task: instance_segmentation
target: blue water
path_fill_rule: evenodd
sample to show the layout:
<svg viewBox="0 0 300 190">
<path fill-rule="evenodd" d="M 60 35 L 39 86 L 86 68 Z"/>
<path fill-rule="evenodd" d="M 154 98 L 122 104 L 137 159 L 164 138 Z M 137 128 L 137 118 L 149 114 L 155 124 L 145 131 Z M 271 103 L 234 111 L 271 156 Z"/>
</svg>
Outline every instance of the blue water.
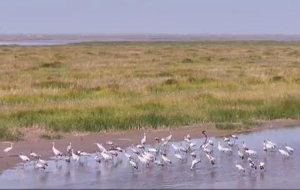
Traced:
<svg viewBox="0 0 300 190">
<path fill-rule="evenodd" d="M 178 161 L 173 155 L 173 149 L 169 148 L 168 155 L 174 164 L 159 169 L 156 165 L 151 165 L 150 168 L 146 168 L 140 164 L 138 170 L 133 171 L 126 158 L 122 155 L 112 163 L 96 163 L 93 156 L 86 161 L 82 160 L 82 164 L 74 162 L 70 164 L 65 163 L 63 160 L 56 162 L 49 160 L 49 167 L 44 171 L 40 171 L 34 168 L 33 164 L 29 165 L 24 169 L 22 165 L 4 172 L 0 177 L 0 188 L 240 188 L 300 188 L 300 152 L 298 148 L 300 145 L 300 127 L 290 127 L 292 128 L 271 129 L 262 131 L 239 135 L 239 139 L 236 143 L 241 145 L 241 141 L 245 141 L 249 148 L 256 150 L 259 154 L 258 158 L 252 159 L 257 163 L 263 160 L 266 164 L 266 168 L 265 172 L 250 169 L 246 160 L 242 161 L 238 158 L 235 146 L 233 155 L 221 154 L 217 149 L 217 142 L 220 141 L 224 143 L 221 138 L 213 139 L 214 143 L 214 155 L 217 161 L 215 165 L 211 165 L 206 158 L 202 151 L 196 150 L 195 151 L 202 161 L 194 171 L 190 170 L 190 166 L 192 159 L 189 155 L 181 154 L 188 159 L 182 162 Z M 296 151 L 287 159 L 283 159 L 279 152 L 271 153 L 265 153 L 262 149 L 262 143 L 264 139 L 268 139 L 282 146 L 286 143 L 293 147 Z M 244 166 L 246 170 L 244 174 L 236 171 L 235 164 L 236 161 Z M 203 139 L 194 139 L 198 146 L 205 140 Z"/>
</svg>

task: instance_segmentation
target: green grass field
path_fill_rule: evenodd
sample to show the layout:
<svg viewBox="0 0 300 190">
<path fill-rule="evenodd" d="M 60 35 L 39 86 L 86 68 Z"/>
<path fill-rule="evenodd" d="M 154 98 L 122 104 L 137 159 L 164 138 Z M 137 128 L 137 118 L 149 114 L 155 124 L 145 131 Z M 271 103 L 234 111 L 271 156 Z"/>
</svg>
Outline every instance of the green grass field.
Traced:
<svg viewBox="0 0 300 190">
<path fill-rule="evenodd" d="M 172 127 L 209 122 L 216 123 L 220 129 L 251 127 L 256 121 L 284 118 L 300 118 L 300 43 L 250 42 L 180 42 L 127 43 L 87 43 L 72 45 L 36 47 L 0 46 L 0 139 L 15 139 L 22 138 L 20 128 L 36 126 L 51 131 L 60 131 L 64 132 L 79 131 L 123 130 L 141 127 L 157 128 L 165 126 Z"/>
</svg>

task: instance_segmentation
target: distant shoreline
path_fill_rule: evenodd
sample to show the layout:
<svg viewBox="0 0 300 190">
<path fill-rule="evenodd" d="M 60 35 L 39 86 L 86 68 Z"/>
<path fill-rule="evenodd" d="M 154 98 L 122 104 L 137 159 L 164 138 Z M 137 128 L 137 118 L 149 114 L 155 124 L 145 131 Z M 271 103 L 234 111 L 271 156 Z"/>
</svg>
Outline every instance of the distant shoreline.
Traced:
<svg viewBox="0 0 300 190">
<path fill-rule="evenodd" d="M 192 34 L 188 35 L 164 34 L 129 34 L 119 35 L 115 34 L 89 35 L 59 34 L 61 35 L 40 35 L 20 34 L 10 35 L 0 34 L 0 45 L 39 45 L 63 45 L 77 43 L 105 42 L 177 42 L 210 41 L 235 41 L 239 42 L 248 41 L 263 41 L 286 42 L 300 42 L 300 35 L 225 35 L 213 35 L 209 34 L 197 35 Z"/>
</svg>

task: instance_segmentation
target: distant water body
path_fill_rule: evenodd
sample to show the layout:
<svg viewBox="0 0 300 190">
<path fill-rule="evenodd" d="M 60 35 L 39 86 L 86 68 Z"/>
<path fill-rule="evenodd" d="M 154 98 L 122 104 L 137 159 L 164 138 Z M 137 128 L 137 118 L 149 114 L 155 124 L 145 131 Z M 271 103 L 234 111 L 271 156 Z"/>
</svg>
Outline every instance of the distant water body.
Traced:
<svg viewBox="0 0 300 190">
<path fill-rule="evenodd" d="M 43 46 L 60 45 L 65 45 L 71 43 L 77 43 L 81 41 L 61 40 L 30 40 L 28 41 L 0 41 L 0 46 L 11 45 L 28 46 Z"/>
</svg>

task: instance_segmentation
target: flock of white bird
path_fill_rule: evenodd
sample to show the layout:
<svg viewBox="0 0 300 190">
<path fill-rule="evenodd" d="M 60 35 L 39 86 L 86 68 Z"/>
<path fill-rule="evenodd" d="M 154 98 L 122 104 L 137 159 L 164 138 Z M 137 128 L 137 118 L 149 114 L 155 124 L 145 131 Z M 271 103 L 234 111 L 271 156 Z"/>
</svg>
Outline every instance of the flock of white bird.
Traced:
<svg viewBox="0 0 300 190">
<path fill-rule="evenodd" d="M 122 155 L 128 159 L 128 162 L 133 169 L 137 169 L 140 167 L 148 167 L 152 164 L 161 167 L 172 164 L 173 163 L 168 154 L 174 154 L 174 157 L 180 161 L 185 160 L 189 155 L 192 159 L 190 166 L 191 170 L 195 169 L 197 165 L 201 162 L 200 156 L 195 153 L 197 149 L 201 151 L 212 165 L 216 164 L 216 159 L 213 154 L 213 150 L 214 142 L 207 135 L 206 131 L 202 131 L 202 133 L 205 137 L 205 141 L 199 146 L 192 140 L 190 135 L 185 136 L 183 142 L 177 145 L 171 142 L 172 134 L 165 138 L 155 138 L 156 142 L 155 147 L 150 147 L 146 148 L 145 146 L 147 138 L 145 132 L 140 144 L 134 146 L 133 144 L 127 151 L 115 145 L 113 142 L 109 141 L 105 143 L 110 148 L 105 148 L 104 144 L 94 143 L 98 148 L 100 150 L 96 152 L 95 161 L 100 163 L 103 162 L 107 163 Z M 258 156 L 257 151 L 250 149 L 242 140 L 242 146 L 241 150 L 237 142 L 238 138 L 235 134 L 228 137 L 224 137 L 222 144 L 219 140 L 217 147 L 221 154 L 237 154 L 240 159 L 242 160 L 246 159 L 250 167 L 247 168 L 236 161 L 235 164 L 237 171 L 244 172 L 249 169 L 265 171 L 265 162 L 256 163 L 251 159 Z M 93 154 L 81 151 L 74 152 L 71 142 L 67 147 L 65 154 L 55 147 L 55 143 L 53 141 L 52 149 L 56 161 L 60 160 L 64 160 L 68 163 L 73 162 L 80 162 Z M 264 140 L 263 145 L 263 150 L 266 152 L 279 152 L 285 159 L 294 153 L 294 149 L 286 144 L 279 148 L 275 143 L 268 140 Z M 35 161 L 35 167 L 44 170 L 48 167 L 48 162 L 40 158 L 41 156 L 31 151 L 30 155 Z M 25 168 L 25 164 L 31 161 L 29 157 L 21 153 L 18 155 L 23 162 Z M 4 149 L 5 154 L 9 152 L 13 149 L 13 142 L 11 146 Z M 173 151 L 167 151 L 170 145 Z M 237 147 L 237 152 L 232 148 L 235 146 Z"/>
</svg>

